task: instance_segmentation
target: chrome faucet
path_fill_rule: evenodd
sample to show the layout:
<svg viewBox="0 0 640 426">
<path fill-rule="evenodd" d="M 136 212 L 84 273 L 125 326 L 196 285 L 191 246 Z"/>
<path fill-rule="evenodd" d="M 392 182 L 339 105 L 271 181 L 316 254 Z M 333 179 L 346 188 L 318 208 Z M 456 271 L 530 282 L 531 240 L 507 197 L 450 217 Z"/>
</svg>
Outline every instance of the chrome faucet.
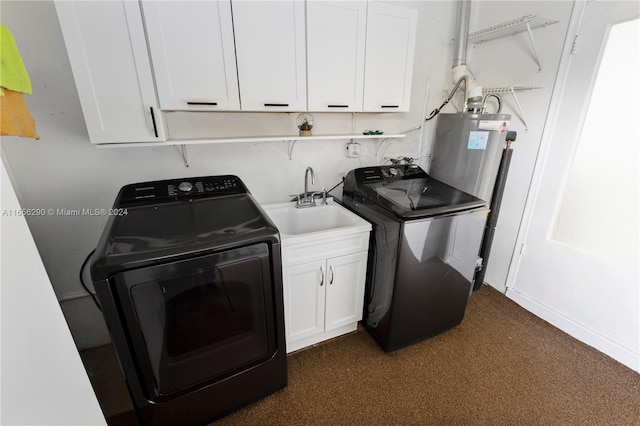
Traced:
<svg viewBox="0 0 640 426">
<path fill-rule="evenodd" d="M 307 167 L 305 173 L 304 188 L 304 192 L 302 202 L 306 204 L 312 202 L 313 202 L 313 197 L 309 195 L 308 186 L 308 180 L 309 172 L 311 175 L 311 183 L 315 185 L 315 177 L 313 169 L 311 167 Z"/>
<path fill-rule="evenodd" d="M 321 192 L 309 192 L 309 188 L 308 179 L 311 174 L 311 185 L 315 184 L 315 177 L 313 169 L 308 166 L 305 172 L 304 191 L 302 194 L 296 195 L 292 195 L 295 199 L 297 208 L 310 207 L 316 206 L 315 200 L 316 196 L 321 197 L 323 204 L 327 204 L 326 197 L 327 196 L 325 187 Z"/>
</svg>

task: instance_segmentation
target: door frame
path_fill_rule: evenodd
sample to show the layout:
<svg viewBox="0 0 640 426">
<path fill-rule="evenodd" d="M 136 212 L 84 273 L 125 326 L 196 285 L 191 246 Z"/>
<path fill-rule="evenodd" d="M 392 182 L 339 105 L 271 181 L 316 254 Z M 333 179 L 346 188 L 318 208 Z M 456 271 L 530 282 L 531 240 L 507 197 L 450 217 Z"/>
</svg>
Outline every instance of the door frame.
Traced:
<svg viewBox="0 0 640 426">
<path fill-rule="evenodd" d="M 578 37 L 586 10 L 587 2 L 575 1 L 571 15 L 560 61 L 545 122 L 529 189 L 519 231 L 516 240 L 514 255 L 507 274 L 505 295 L 510 296 L 509 289 L 513 288 L 518 273 L 526 239 L 528 235 L 540 189 L 553 137 L 556 127 L 557 119 L 563 98 L 564 91 L 573 59 L 573 50 Z"/>
</svg>

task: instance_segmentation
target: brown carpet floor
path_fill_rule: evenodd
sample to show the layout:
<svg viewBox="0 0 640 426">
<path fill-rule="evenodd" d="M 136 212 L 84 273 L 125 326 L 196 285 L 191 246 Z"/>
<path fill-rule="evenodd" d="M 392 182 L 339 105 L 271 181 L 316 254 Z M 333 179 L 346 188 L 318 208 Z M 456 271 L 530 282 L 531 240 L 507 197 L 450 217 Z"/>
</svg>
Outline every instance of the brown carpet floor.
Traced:
<svg viewBox="0 0 640 426">
<path fill-rule="evenodd" d="M 389 354 L 383 352 L 366 331 L 360 331 L 296 353 L 289 356 L 289 383 L 286 388 L 218 421 L 216 425 L 527 425 L 640 425 L 640 375 L 597 351 L 579 342 L 526 311 L 495 290 L 485 286 L 470 297 L 464 321 L 458 327 L 426 341 Z M 111 417 L 105 410 L 111 426 L 137 424 L 131 411 Z M 101 392 L 94 382 L 99 401 Z M 96 372 L 92 381 L 101 381 Z"/>
</svg>

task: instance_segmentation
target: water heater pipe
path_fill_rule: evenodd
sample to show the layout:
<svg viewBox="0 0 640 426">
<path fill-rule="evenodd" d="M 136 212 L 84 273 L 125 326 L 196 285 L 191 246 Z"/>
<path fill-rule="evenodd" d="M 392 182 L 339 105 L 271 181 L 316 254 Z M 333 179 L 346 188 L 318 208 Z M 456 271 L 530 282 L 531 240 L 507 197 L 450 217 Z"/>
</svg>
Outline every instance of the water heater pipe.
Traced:
<svg viewBox="0 0 640 426">
<path fill-rule="evenodd" d="M 471 0 L 458 0 L 456 23 L 456 32 L 454 58 L 452 70 L 454 87 L 448 96 L 439 108 L 434 109 L 424 121 L 429 121 L 435 117 L 453 97 L 464 81 L 465 84 L 465 102 L 463 112 L 481 112 L 483 100 L 482 93 L 482 87 L 475 79 L 468 69 L 466 63 L 471 3 Z"/>
<path fill-rule="evenodd" d="M 453 68 L 463 65 L 466 65 L 466 60 L 468 39 L 471 3 L 470 0 L 459 0 L 458 2 L 456 26 L 457 35 L 455 40 L 456 44 L 455 48 L 454 57 Z"/>
<path fill-rule="evenodd" d="M 452 71 L 454 84 L 458 87 L 463 78 L 465 81 L 465 100 L 464 111 L 479 112 L 482 101 L 482 87 L 471 74 L 468 69 L 466 64 L 468 45 L 469 24 L 470 20 L 471 0 L 459 0 L 458 3 L 456 23 L 456 30 L 457 34 Z"/>
</svg>

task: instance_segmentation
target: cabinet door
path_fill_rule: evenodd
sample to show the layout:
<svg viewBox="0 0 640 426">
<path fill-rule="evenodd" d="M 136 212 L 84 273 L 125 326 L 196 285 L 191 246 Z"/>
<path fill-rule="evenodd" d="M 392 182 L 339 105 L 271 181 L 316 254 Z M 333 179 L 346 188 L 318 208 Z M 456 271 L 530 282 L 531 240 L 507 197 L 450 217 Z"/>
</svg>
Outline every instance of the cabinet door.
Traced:
<svg viewBox="0 0 640 426">
<path fill-rule="evenodd" d="M 346 325 L 354 323 L 362 319 L 367 260 L 367 251 L 350 255 L 329 259 L 327 263 L 327 279 L 325 319 L 325 330 L 328 331 Z"/>
<path fill-rule="evenodd" d="M 242 110 L 253 111 L 295 111 L 306 110 L 306 71 L 305 48 L 305 25 L 304 2 L 293 0 L 281 1 L 233 1 L 233 19 L 241 104 Z"/>
<path fill-rule="evenodd" d="M 286 341 L 289 343 L 324 331 L 325 305 L 325 289 L 327 281 L 326 265 L 325 260 L 284 268 L 283 277 Z"/>
<path fill-rule="evenodd" d="M 155 74 L 161 108 L 165 110 L 240 110 L 230 0 L 208 1 L 159 1 L 143 0 L 142 3 L 149 46 Z"/>
<path fill-rule="evenodd" d="M 308 110 L 313 111 L 362 111 L 365 52 L 366 18 L 367 2 L 325 2 L 309 0 L 307 4 L 307 58 Z"/>
<path fill-rule="evenodd" d="M 162 117 L 158 108 L 139 5 L 135 2 L 119 1 L 88 2 L 84 1 L 55 1 L 56 8 L 90 139 L 94 143 L 150 142 L 166 140 Z"/>
<path fill-rule="evenodd" d="M 417 22 L 417 10 L 369 1 L 367 23 L 367 39 L 365 69 L 364 98 L 364 110 L 382 112 L 408 111 L 410 107 L 410 100 Z"/>
</svg>

